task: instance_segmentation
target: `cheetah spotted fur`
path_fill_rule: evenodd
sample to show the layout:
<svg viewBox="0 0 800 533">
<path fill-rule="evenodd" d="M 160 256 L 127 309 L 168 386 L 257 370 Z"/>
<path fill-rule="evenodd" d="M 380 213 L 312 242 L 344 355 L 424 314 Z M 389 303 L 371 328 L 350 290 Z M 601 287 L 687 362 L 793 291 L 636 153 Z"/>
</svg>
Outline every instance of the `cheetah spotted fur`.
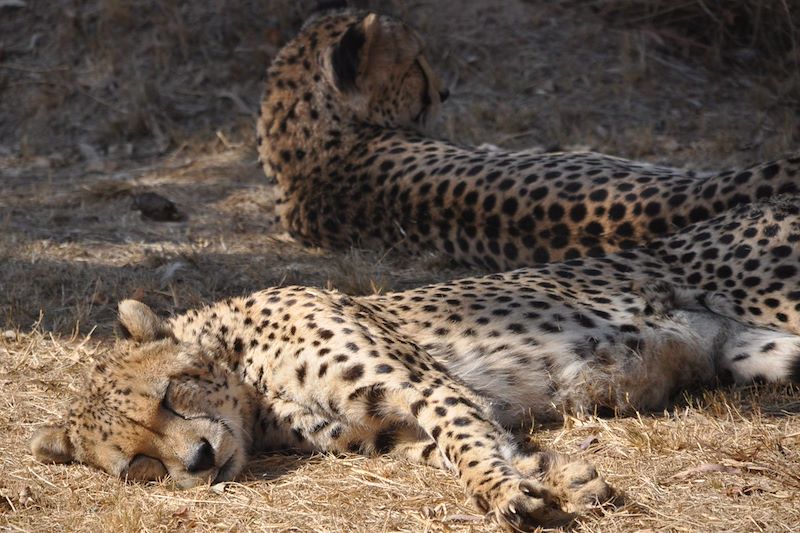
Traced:
<svg viewBox="0 0 800 533">
<path fill-rule="evenodd" d="M 279 184 L 278 216 L 291 234 L 306 243 L 331 247 L 356 246 L 390 246 L 411 251 L 435 249 L 461 262 L 497 271 L 629 249 L 735 207 L 778 194 L 798 192 L 800 157 L 771 161 L 743 169 L 704 176 L 593 153 L 556 153 L 540 154 L 484 150 L 433 139 L 419 133 L 419 125 L 437 112 L 447 93 L 426 58 L 421 38 L 401 21 L 388 16 L 345 10 L 314 18 L 278 54 L 269 69 L 257 125 L 259 153 L 265 172 Z"/>
<path fill-rule="evenodd" d="M 32 451 L 41 461 L 86 463 L 123 478 L 148 481 L 169 476 L 181 487 L 234 479 L 254 454 L 274 450 L 386 453 L 454 472 L 479 510 L 492 514 L 508 531 L 529 531 L 541 525 L 562 523 L 612 497 L 612 490 L 589 462 L 543 450 L 523 451 L 509 431 L 529 427 L 532 420 L 557 419 L 562 412 L 627 412 L 661 408 L 684 388 L 722 383 L 746 384 L 755 381 L 800 381 L 800 247 L 800 198 L 789 196 L 737 208 L 644 247 L 597 258 L 588 257 L 381 295 L 350 297 L 334 291 L 297 286 L 268 289 L 163 320 L 142 303 L 129 300 L 120 303 L 120 321 L 133 340 L 91 371 L 85 391 L 60 423 L 40 429 L 32 440 Z M 757 278 L 774 305 L 751 306 L 747 296 L 751 278 Z M 678 261 L 689 253 L 696 261 Z"/>
</svg>

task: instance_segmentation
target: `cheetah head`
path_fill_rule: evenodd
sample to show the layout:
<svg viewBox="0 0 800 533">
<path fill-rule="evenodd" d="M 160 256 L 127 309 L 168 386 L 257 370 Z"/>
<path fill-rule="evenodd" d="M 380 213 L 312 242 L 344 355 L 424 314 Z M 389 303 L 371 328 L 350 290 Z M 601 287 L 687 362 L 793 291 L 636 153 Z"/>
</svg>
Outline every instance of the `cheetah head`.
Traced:
<svg viewBox="0 0 800 533">
<path fill-rule="evenodd" d="M 440 105 L 449 94 L 438 77 L 433 71 L 424 53 L 423 42 L 416 32 L 401 21 L 393 17 L 371 13 L 361 13 L 353 17 L 346 18 L 344 22 L 346 29 L 324 48 L 320 58 L 324 81 L 339 95 L 340 102 L 359 120 L 366 123 L 383 127 L 399 127 L 420 125 L 436 113 Z M 325 23 L 325 17 L 315 27 Z"/>
<path fill-rule="evenodd" d="M 251 433 L 255 412 L 254 394 L 233 375 L 197 346 L 179 343 L 173 336 L 167 325 L 143 304 L 128 299 L 119 305 L 121 326 L 130 333 L 132 340 L 123 342 L 122 353 L 95 366 L 88 377 L 84 392 L 61 423 L 44 427 L 35 434 L 31 443 L 32 453 L 41 461 L 58 463 L 79 462 L 98 468 L 112 475 L 135 481 L 148 481 L 171 477 L 182 489 L 209 481 L 224 481 L 234 478 L 244 465 L 252 444 Z"/>
</svg>

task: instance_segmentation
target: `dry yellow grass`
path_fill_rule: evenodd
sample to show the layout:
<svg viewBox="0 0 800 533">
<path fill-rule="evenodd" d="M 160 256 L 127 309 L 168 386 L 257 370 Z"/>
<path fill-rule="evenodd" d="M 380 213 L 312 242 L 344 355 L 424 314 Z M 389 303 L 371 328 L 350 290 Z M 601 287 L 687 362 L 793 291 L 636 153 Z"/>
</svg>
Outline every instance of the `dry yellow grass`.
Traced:
<svg viewBox="0 0 800 533">
<path fill-rule="evenodd" d="M 38 465 L 26 450 L 32 429 L 62 413 L 81 390 L 80 376 L 94 360 L 113 350 L 115 301 L 135 295 L 163 313 L 175 313 L 215 299 L 272 285 L 296 283 L 334 286 L 352 294 L 400 289 L 472 273 L 435 256 L 408 258 L 381 251 L 302 249 L 272 223 L 274 190 L 256 165 L 251 116 L 260 90 L 258 76 L 279 44 L 296 26 L 298 5 L 291 2 L 229 2 L 223 15 L 204 7 L 142 0 L 134 12 L 126 2 L 89 2 L 68 6 L 31 0 L 22 8 L 0 7 L 0 50 L 0 330 L 0 529 L 32 531 L 250 530 L 299 531 L 491 531 L 494 527 L 475 514 L 454 479 L 445 473 L 385 458 L 280 456 L 258 459 L 240 482 L 182 491 L 161 485 L 127 485 L 87 468 Z M 794 99 L 782 91 L 792 80 L 733 68 L 722 72 L 661 51 L 648 29 L 612 29 L 579 3 L 466 0 L 459 2 L 382 2 L 420 28 L 453 92 L 436 133 L 455 140 L 518 147 L 582 146 L 654 162 L 711 167 L 734 165 L 774 156 L 797 147 L 799 132 Z M 563 426 L 539 428 L 530 436 L 539 443 L 591 459 L 626 496 L 624 507 L 580 520 L 576 531 L 793 531 L 800 525 L 800 402 L 796 389 L 778 387 L 698 394 L 668 413 L 621 419 L 568 419 Z M 130 207 L 134 194 L 151 190 L 172 199 L 189 218 L 176 224 L 145 221 Z"/>
</svg>

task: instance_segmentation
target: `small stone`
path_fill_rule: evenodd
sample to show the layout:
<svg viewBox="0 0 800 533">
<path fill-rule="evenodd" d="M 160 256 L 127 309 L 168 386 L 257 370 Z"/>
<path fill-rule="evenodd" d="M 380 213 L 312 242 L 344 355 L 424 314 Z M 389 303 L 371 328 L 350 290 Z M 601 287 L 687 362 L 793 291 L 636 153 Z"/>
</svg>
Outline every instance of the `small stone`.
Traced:
<svg viewBox="0 0 800 533">
<path fill-rule="evenodd" d="M 174 203 L 167 198 L 156 193 L 150 192 L 146 192 L 135 195 L 133 199 L 132 209 L 140 211 L 143 218 L 161 222 L 170 222 L 185 220 L 185 215 L 179 211 Z"/>
</svg>

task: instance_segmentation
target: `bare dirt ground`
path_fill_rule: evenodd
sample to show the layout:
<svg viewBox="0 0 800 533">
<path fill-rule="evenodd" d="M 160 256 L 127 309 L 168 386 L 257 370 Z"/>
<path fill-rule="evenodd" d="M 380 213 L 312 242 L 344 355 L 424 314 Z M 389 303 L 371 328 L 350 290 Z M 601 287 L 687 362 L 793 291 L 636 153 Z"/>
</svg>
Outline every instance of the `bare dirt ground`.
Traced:
<svg viewBox="0 0 800 533">
<path fill-rule="evenodd" d="M 453 478 L 445 473 L 385 458 L 276 456 L 259 459 L 240 482 L 179 492 L 165 484 L 129 486 L 88 468 L 38 465 L 28 453 L 27 440 L 36 427 L 62 413 L 81 390 L 81 374 L 97 359 L 115 349 L 115 302 L 126 297 L 139 298 L 165 314 L 272 285 L 297 283 L 334 287 L 352 294 L 401 289 L 472 273 L 435 256 L 408 258 L 385 251 L 303 249 L 273 223 L 273 191 L 256 163 L 253 126 L 262 73 L 279 46 L 297 29 L 309 2 L 230 0 L 213 8 L 204 2 L 0 0 L 0 429 L 0 529 L 34 531 L 248 530 L 279 531 L 489 531 L 495 527 L 476 513 Z M 597 12 L 603 1 L 371 2 L 405 17 L 428 38 L 431 56 L 453 91 L 434 134 L 461 142 L 541 149 L 584 147 L 646 161 L 705 169 L 730 167 L 784 154 L 798 148 L 800 95 L 797 74 L 767 69 L 762 58 L 744 49 L 723 66 L 675 49 L 674 41 L 648 23 L 619 26 Z M 532 431 L 532 440 L 591 459 L 627 497 L 623 508 L 580 519 L 575 531 L 797 531 L 800 523 L 800 402 L 796 388 L 776 387 L 706 393 L 680 400 L 672 411 L 624 419 L 567 418 L 565 424 Z M 151 222 L 131 208 L 134 196 L 150 190 L 173 200 L 186 218 L 177 222 Z"/>
</svg>

